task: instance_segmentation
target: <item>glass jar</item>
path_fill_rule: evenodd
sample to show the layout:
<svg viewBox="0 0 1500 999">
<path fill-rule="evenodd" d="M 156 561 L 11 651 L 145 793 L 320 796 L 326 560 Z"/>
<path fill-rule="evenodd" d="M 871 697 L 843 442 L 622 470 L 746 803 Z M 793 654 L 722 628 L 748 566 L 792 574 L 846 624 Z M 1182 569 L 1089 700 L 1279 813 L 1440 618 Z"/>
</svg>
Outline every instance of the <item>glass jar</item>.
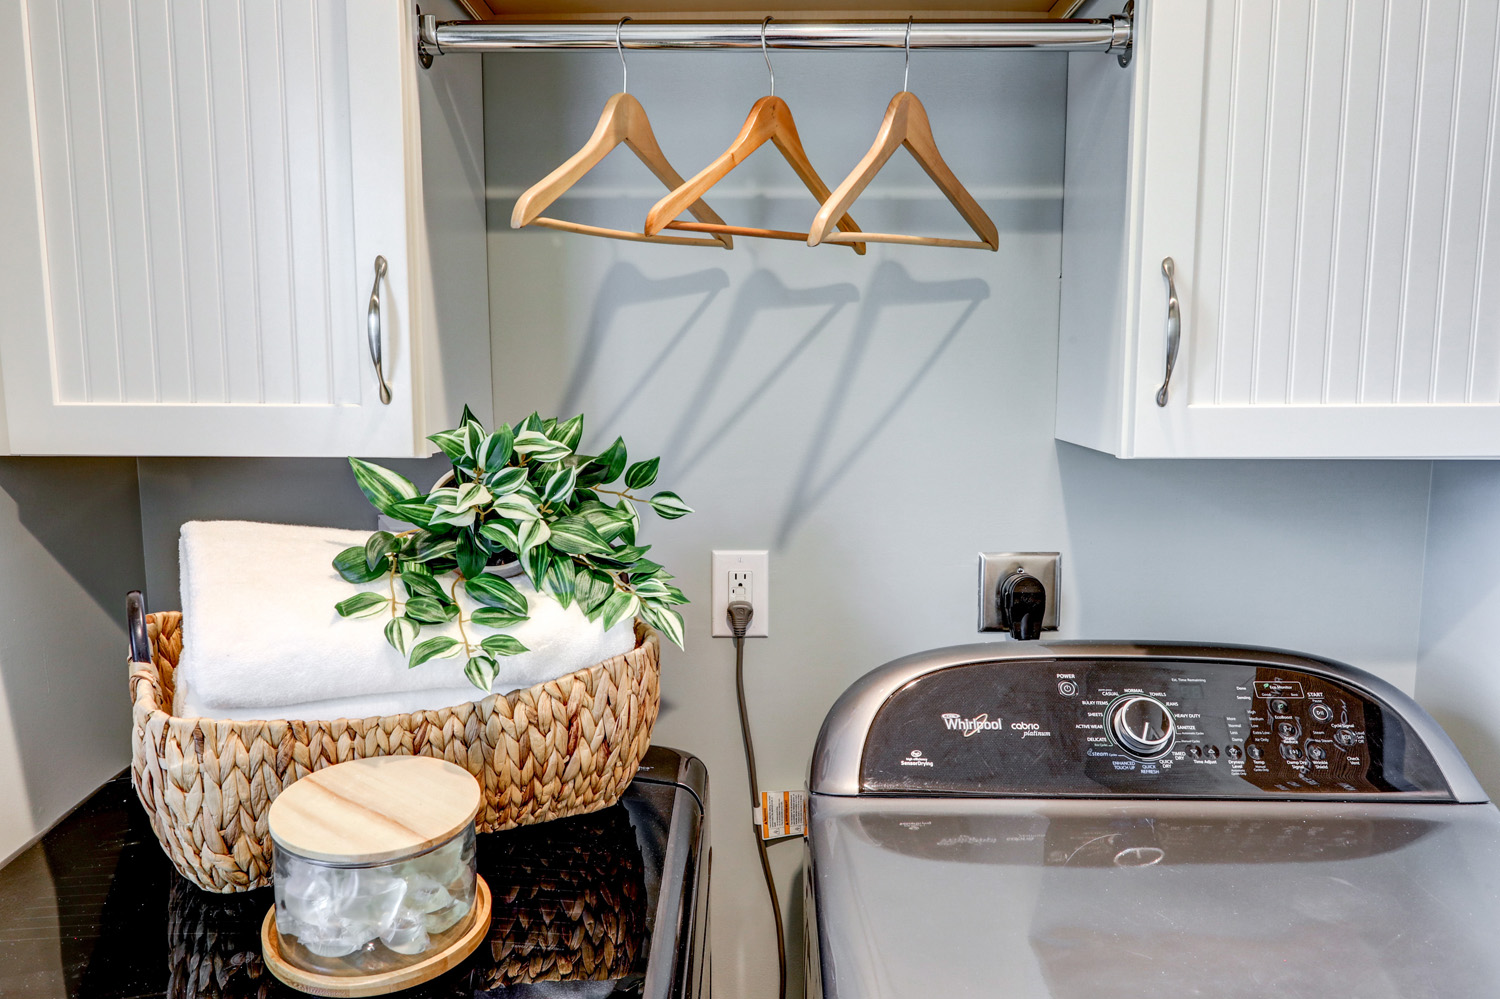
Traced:
<svg viewBox="0 0 1500 999">
<path fill-rule="evenodd" d="M 383 973 L 423 961 L 427 956 L 447 950 L 464 931 L 475 900 L 475 836 L 472 824 L 443 845 L 396 861 L 367 865 L 338 865 L 308 858 L 278 845 L 274 851 L 276 925 L 283 957 L 310 971 L 328 975 L 362 975 Z"/>
<path fill-rule="evenodd" d="M 473 822 L 481 800 L 478 782 L 458 766 L 426 757 L 384 757 L 343 763 L 309 775 L 287 787 L 271 806 L 268 822 L 273 843 L 275 908 L 262 933 L 267 963 L 276 976 L 291 985 L 313 991 L 359 978 L 403 988 L 434 976 L 468 954 L 482 940 L 489 923 L 489 894 L 476 874 L 476 843 Z"/>
</svg>

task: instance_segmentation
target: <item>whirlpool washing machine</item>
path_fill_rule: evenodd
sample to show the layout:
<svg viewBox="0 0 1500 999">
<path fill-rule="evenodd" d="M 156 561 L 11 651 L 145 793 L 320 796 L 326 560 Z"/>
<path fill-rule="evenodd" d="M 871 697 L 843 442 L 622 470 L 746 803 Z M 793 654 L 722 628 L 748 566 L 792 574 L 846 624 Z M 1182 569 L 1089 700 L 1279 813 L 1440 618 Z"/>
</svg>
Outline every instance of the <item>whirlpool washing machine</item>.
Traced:
<svg viewBox="0 0 1500 999">
<path fill-rule="evenodd" d="M 1227 647 L 1025 643 L 958 647 L 899 659 L 855 682 L 831 710 L 817 742 L 810 781 L 807 894 L 809 995 L 836 999 L 1003 996 L 1084 999 L 1150 997 L 1402 999 L 1500 996 L 1500 817 L 1447 736 L 1413 700 L 1374 676 L 1344 665 L 1277 651 Z"/>
</svg>

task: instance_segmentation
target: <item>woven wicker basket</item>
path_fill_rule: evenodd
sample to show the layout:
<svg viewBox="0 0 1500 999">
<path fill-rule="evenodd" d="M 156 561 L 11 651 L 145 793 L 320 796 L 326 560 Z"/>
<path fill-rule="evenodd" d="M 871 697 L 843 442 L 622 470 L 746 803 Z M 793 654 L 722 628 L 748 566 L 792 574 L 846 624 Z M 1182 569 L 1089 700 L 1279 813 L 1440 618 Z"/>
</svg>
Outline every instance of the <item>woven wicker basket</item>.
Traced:
<svg viewBox="0 0 1500 999">
<path fill-rule="evenodd" d="M 593 811 L 614 804 L 632 779 L 646 750 L 659 705 L 659 636 L 637 621 L 635 650 L 544 684 L 440 710 L 354 720 L 318 721 L 226 721 L 172 716 L 173 674 L 182 645 L 181 613 L 150 614 L 146 620 L 155 661 L 129 663 L 133 707 L 132 781 L 160 842 L 177 869 L 199 887 L 216 892 L 241 892 L 271 884 L 272 858 L 267 822 L 268 807 L 283 788 L 309 773 L 340 762 L 372 756 L 421 754 L 463 765 L 480 780 L 485 797 L 475 824 L 481 833 Z"/>
</svg>

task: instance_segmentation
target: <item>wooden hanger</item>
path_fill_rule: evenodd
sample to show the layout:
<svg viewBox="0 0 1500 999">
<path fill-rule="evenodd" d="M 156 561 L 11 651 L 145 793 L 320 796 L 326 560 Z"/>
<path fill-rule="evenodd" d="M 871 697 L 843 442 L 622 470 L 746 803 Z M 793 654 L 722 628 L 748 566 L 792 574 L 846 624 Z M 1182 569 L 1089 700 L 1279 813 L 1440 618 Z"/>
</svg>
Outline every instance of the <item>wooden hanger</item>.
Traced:
<svg viewBox="0 0 1500 999">
<path fill-rule="evenodd" d="M 919 99 L 904 86 L 891 100 L 873 146 L 822 206 L 807 236 L 808 245 L 815 246 L 822 242 L 842 243 L 851 241 L 846 233 L 832 233 L 835 219 L 840 219 L 898 148 L 904 145 L 979 237 L 978 241 L 880 233 L 861 233 L 859 240 L 919 245 L 998 250 L 998 233 L 994 224 L 949 168 L 938 150 L 925 109 Z M 909 69 L 911 20 L 907 27 L 907 56 Z"/>
<path fill-rule="evenodd" d="M 699 238 L 639 233 L 575 223 L 541 216 L 543 212 L 619 145 L 625 144 L 667 188 L 678 189 L 684 184 L 682 177 L 671 165 L 660 148 L 643 107 L 628 91 L 628 71 L 627 67 L 624 88 L 607 101 L 595 130 L 581 149 L 551 173 L 521 195 L 513 209 L 511 224 L 513 228 L 536 225 L 559 230 L 618 239 L 658 243 L 733 247 L 732 237 L 726 231 L 716 230 L 711 238 Z M 683 206 L 704 224 L 723 225 L 723 219 L 699 198 Z M 617 24 L 617 45 L 623 68 L 625 64 L 619 31 L 628 17 Z"/>
<path fill-rule="evenodd" d="M 810 162 L 801 143 L 790 109 L 784 101 L 774 95 L 774 75 L 772 71 L 771 94 L 755 102 L 739 134 L 726 151 L 686 183 L 678 187 L 654 206 L 648 215 L 644 231 L 653 237 L 666 228 L 689 231 L 805 241 L 808 234 L 781 230 L 724 225 L 721 221 L 716 223 L 674 221 L 680 213 L 765 143 L 771 141 L 820 203 L 826 202 L 832 195 Z M 856 236 L 861 230 L 847 214 L 841 214 L 836 223 L 847 239 L 837 240 L 853 247 L 858 254 L 865 254 L 866 246 Z M 770 63 L 765 44 L 765 29 L 769 16 L 762 24 L 762 46 L 769 71 Z"/>
</svg>

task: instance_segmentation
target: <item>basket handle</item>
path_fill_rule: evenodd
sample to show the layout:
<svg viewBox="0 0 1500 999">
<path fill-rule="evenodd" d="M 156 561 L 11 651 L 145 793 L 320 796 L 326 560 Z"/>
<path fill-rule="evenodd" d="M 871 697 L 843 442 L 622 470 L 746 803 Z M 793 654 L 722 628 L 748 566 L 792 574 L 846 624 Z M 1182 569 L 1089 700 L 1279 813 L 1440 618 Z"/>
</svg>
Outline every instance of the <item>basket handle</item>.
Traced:
<svg viewBox="0 0 1500 999">
<path fill-rule="evenodd" d="M 146 624 L 146 612 L 142 592 L 133 589 L 127 595 L 127 614 L 130 661 L 149 663 L 154 661 L 153 651 Z"/>
</svg>

